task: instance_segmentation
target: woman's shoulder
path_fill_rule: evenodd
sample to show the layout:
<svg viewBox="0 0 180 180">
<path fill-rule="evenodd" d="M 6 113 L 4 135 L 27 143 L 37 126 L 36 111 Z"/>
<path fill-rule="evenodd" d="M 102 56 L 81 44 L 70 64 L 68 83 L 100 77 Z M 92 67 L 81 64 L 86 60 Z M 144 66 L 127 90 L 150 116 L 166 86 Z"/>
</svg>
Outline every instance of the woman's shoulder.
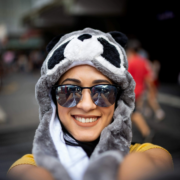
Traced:
<svg viewBox="0 0 180 180">
<path fill-rule="evenodd" d="M 23 156 L 19 159 L 13 163 L 9 169 L 9 170 L 18 165 L 27 164 L 37 166 L 35 161 L 34 158 L 33 154 L 27 154 Z"/>
<path fill-rule="evenodd" d="M 146 151 L 150 149 L 154 149 L 157 148 L 162 149 L 168 152 L 169 153 L 167 150 L 162 147 L 161 146 L 150 143 L 142 143 L 144 144 L 137 143 L 133 143 L 135 144 L 131 144 L 130 149 L 130 153 L 135 152 L 142 152 Z"/>
</svg>

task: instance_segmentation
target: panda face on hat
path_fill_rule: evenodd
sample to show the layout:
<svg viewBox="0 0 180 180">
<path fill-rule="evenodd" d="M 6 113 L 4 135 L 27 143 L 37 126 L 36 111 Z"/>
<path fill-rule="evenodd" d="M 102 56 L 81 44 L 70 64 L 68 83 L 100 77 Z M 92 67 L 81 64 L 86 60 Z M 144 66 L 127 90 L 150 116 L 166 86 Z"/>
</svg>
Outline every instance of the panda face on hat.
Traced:
<svg viewBox="0 0 180 180">
<path fill-rule="evenodd" d="M 95 60 L 99 62 L 102 66 L 107 67 L 112 72 L 118 75 L 119 75 L 123 74 L 126 68 L 125 66 L 126 62 L 125 63 L 126 60 L 123 49 L 116 41 L 114 41 L 110 34 L 101 35 L 92 33 L 83 33 L 79 35 L 73 35 L 63 41 L 57 39 L 56 43 L 52 49 L 49 48 L 50 52 L 46 59 L 46 64 L 47 74 L 49 75 L 53 73 L 57 68 L 67 62 L 67 61 L 76 62 L 79 64 L 84 64 L 85 61 L 91 61 Z"/>
</svg>

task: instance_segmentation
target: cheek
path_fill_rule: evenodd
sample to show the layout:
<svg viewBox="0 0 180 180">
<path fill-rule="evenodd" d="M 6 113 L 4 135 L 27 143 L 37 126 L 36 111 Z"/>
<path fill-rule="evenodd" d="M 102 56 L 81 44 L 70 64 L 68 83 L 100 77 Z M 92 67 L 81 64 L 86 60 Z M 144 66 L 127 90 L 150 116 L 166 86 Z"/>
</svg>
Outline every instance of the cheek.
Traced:
<svg viewBox="0 0 180 180">
<path fill-rule="evenodd" d="M 63 106 L 58 105 L 58 114 L 61 121 L 64 125 L 65 125 L 67 121 L 66 120 L 68 115 L 69 109 L 67 108 L 61 107 Z"/>
<path fill-rule="evenodd" d="M 106 125 L 110 124 L 110 123 L 112 120 L 114 112 L 114 109 L 115 105 L 112 105 L 112 106 L 104 108 L 101 109 L 101 111 L 103 114 L 106 120 L 105 121 Z"/>
</svg>

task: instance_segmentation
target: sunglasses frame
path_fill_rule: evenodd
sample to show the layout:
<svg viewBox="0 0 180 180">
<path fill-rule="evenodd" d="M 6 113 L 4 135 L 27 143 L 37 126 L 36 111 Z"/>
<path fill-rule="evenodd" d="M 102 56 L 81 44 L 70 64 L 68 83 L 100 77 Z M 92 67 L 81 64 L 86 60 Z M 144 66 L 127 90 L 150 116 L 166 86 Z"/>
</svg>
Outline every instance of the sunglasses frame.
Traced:
<svg viewBox="0 0 180 180">
<path fill-rule="evenodd" d="M 64 84 L 62 85 L 56 85 L 52 86 L 52 88 L 54 91 L 55 92 L 57 88 L 57 87 L 64 86 L 68 85 L 75 86 L 79 87 L 81 90 L 81 94 L 82 92 L 82 90 L 85 89 L 90 89 L 90 92 L 92 88 L 99 85 L 108 85 L 113 86 L 117 88 L 117 93 L 116 98 L 119 96 L 121 88 L 120 86 L 112 84 L 99 84 L 89 87 L 82 87 L 77 85 L 71 84 Z"/>
<path fill-rule="evenodd" d="M 81 88 L 81 92 L 83 89 L 90 89 L 90 90 L 94 87 L 100 85 L 108 85 L 116 87 L 118 91 L 120 90 L 120 86 L 112 84 L 99 84 L 89 87 L 82 87 L 77 85 L 71 84 L 66 84 L 62 85 L 56 85 L 52 86 L 52 87 L 55 91 L 57 87 L 62 86 L 69 85 L 73 86 L 77 86 Z"/>
</svg>

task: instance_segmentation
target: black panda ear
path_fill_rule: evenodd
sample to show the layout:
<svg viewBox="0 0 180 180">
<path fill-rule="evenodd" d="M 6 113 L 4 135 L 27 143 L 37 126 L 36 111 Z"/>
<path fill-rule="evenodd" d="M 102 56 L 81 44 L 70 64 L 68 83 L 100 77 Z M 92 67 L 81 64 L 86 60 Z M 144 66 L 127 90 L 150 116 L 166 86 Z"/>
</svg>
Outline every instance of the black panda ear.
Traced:
<svg viewBox="0 0 180 180">
<path fill-rule="evenodd" d="M 46 51 L 49 52 L 50 52 L 55 45 L 60 39 L 63 35 L 59 35 L 55 37 L 48 43 L 48 45 L 46 47 Z"/>
<path fill-rule="evenodd" d="M 109 32 L 116 41 L 117 42 L 123 47 L 125 47 L 126 43 L 127 45 L 128 40 L 127 36 L 124 34 L 118 31 L 113 31 Z"/>
</svg>

